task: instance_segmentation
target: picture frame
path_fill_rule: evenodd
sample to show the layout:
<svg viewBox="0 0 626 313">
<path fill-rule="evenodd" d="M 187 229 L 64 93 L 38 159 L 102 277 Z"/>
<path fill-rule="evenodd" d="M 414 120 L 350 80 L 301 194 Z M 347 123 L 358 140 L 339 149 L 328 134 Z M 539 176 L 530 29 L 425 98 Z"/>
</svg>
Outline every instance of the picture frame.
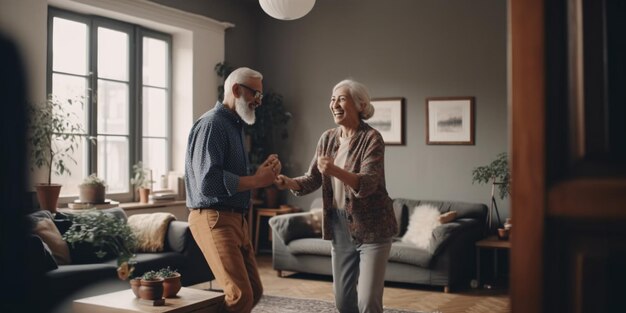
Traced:
<svg viewBox="0 0 626 313">
<path fill-rule="evenodd" d="M 475 97 L 430 97 L 426 99 L 426 143 L 429 145 L 475 145 Z"/>
<path fill-rule="evenodd" d="M 373 116 L 366 120 L 368 124 L 380 132 L 386 145 L 405 145 L 405 126 L 404 97 L 393 97 L 391 98 L 379 98 L 371 99 L 370 102 L 374 107 L 375 111 Z"/>
</svg>

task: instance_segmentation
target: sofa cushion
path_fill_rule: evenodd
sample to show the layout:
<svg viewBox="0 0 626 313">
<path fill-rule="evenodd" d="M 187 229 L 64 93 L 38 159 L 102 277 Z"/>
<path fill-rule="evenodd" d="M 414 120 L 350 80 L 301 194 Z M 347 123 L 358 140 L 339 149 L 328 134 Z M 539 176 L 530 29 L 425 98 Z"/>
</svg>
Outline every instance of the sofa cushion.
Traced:
<svg viewBox="0 0 626 313">
<path fill-rule="evenodd" d="M 330 256 L 332 247 L 331 246 L 331 241 L 318 238 L 304 238 L 302 239 L 298 239 L 291 241 L 288 245 L 289 251 L 293 254 L 306 254 L 319 255 Z"/>
<path fill-rule="evenodd" d="M 42 273 L 59 268 L 57 264 L 48 245 L 44 242 L 36 235 L 29 235 L 26 243 L 26 247 L 28 258 L 28 268 L 32 270 L 35 273 Z"/>
<path fill-rule="evenodd" d="M 70 251 L 68 245 L 63 239 L 60 233 L 51 219 L 47 218 L 41 218 L 35 223 L 33 231 L 51 250 L 55 260 L 58 265 L 63 265 L 71 263 Z"/>
<path fill-rule="evenodd" d="M 316 232 L 314 220 L 313 219 L 314 215 L 309 212 L 305 212 L 301 213 L 293 213 L 280 215 L 270 218 L 269 223 L 270 227 L 274 230 L 279 237 L 285 244 L 289 244 L 293 240 L 303 238 L 321 238 L 320 232 Z"/>
<path fill-rule="evenodd" d="M 389 261 L 403 263 L 420 266 L 421 267 L 428 268 L 430 262 L 433 256 L 433 254 L 428 250 L 420 248 L 411 243 L 406 243 L 399 241 L 394 241 L 392 244 L 389 259 Z"/>
</svg>

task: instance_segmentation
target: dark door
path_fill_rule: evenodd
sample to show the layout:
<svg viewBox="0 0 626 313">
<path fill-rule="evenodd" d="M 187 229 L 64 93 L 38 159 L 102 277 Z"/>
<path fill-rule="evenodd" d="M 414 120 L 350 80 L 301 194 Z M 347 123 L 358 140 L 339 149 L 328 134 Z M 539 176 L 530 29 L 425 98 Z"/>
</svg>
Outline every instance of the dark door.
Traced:
<svg viewBox="0 0 626 313">
<path fill-rule="evenodd" d="M 511 259 L 511 301 L 513 312 L 624 312 L 626 304 L 622 299 L 626 294 L 626 51 L 626 0 L 510 0 L 512 138 L 512 213 L 513 229 Z"/>
</svg>

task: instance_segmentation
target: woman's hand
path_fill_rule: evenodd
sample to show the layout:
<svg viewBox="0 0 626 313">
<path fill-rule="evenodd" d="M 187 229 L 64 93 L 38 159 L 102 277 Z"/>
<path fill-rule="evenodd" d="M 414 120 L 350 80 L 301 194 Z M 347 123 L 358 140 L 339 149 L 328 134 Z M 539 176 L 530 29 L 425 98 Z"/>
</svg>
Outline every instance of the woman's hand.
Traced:
<svg viewBox="0 0 626 313">
<path fill-rule="evenodd" d="M 317 161 L 317 165 L 318 169 L 321 173 L 325 175 L 334 176 L 332 173 L 333 171 L 336 167 L 334 164 L 334 158 L 326 156 L 320 156 Z"/>
<path fill-rule="evenodd" d="M 287 189 L 296 190 L 296 191 L 301 189 L 298 183 L 294 180 L 293 179 L 281 174 L 282 175 L 278 175 L 274 182 L 278 189 L 282 190 Z"/>
</svg>

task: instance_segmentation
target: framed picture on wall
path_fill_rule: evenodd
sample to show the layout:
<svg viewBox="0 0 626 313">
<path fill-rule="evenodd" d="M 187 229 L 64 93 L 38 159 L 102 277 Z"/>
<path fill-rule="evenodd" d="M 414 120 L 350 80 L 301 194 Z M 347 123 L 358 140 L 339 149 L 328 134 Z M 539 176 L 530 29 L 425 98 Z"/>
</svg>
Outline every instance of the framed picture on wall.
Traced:
<svg viewBox="0 0 626 313">
<path fill-rule="evenodd" d="M 475 117 L 474 110 L 475 101 L 474 97 L 431 97 L 426 99 L 426 143 L 429 145 L 474 145 L 474 127 L 475 129 L 474 121 Z"/>
<path fill-rule="evenodd" d="M 375 111 L 373 116 L 366 121 L 369 125 L 378 130 L 381 134 L 386 145 L 404 145 L 404 98 L 399 97 L 395 98 L 382 98 L 372 99 L 371 103 L 374 107 Z"/>
</svg>

